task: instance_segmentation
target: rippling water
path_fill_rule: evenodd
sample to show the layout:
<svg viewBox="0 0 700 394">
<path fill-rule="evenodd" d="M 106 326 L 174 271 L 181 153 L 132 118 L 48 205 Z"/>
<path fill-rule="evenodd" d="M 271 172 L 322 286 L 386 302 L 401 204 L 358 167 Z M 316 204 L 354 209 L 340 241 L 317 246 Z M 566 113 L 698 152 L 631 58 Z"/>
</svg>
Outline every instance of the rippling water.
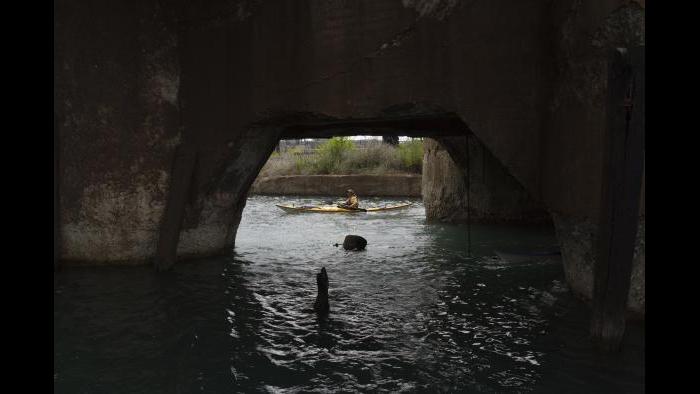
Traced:
<svg viewBox="0 0 700 394">
<path fill-rule="evenodd" d="M 316 204 L 325 198 L 257 197 L 249 198 L 237 236 L 235 257 L 206 259 L 177 265 L 173 272 L 155 274 L 149 267 L 73 268 L 54 275 L 54 385 L 57 392 L 75 393 L 116 392 L 374 392 L 644 392 L 643 328 L 631 326 L 624 353 L 613 356 L 598 355 L 589 348 L 586 310 L 568 294 L 559 259 L 547 258 L 514 265 L 495 257 L 494 249 L 515 248 L 547 249 L 557 244 L 551 228 L 472 226 L 471 251 L 468 255 L 466 227 L 426 223 L 420 200 L 408 209 L 388 212 L 340 214 L 286 213 L 274 207 L 274 203 Z M 329 271 L 331 311 L 327 319 L 318 319 L 312 308 L 316 293 L 315 273 L 323 266 Z M 348 234 L 360 234 L 369 241 L 365 252 L 348 252 L 335 246 Z M 400 201 L 389 199 L 363 199 L 363 205 L 381 205 Z"/>
</svg>

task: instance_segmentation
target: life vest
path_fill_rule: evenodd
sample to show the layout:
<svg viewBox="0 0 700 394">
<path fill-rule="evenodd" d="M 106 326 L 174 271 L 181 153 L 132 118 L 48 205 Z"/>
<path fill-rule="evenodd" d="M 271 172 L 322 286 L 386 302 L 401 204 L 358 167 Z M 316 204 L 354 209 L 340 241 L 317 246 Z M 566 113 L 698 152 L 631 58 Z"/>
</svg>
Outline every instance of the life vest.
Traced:
<svg viewBox="0 0 700 394">
<path fill-rule="evenodd" d="M 358 208 L 359 204 L 359 200 L 356 195 L 352 195 L 347 199 L 346 204 L 347 205 L 352 208 Z"/>
</svg>

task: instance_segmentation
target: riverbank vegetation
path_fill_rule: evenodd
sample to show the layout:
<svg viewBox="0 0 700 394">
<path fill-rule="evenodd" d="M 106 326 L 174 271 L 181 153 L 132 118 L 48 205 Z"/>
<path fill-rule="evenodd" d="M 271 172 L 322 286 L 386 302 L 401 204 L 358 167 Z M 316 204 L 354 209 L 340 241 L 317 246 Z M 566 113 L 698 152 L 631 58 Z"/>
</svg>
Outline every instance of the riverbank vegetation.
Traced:
<svg viewBox="0 0 700 394">
<path fill-rule="evenodd" d="M 366 141 L 360 146 L 349 139 L 344 137 L 335 137 L 324 142 L 315 149 L 298 146 L 286 150 L 280 153 L 274 152 L 260 172 L 260 176 L 301 175 L 344 174 L 363 174 L 376 175 L 413 173 L 420 174 L 422 170 L 423 152 L 423 140 L 417 139 L 402 142 L 397 146 L 384 143 L 380 141 Z"/>
</svg>

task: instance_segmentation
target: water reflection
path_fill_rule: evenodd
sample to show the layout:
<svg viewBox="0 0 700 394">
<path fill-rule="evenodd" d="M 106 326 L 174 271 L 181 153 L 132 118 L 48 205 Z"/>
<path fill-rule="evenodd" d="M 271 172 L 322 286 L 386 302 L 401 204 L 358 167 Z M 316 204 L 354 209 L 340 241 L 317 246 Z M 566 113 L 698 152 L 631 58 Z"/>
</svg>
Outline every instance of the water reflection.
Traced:
<svg viewBox="0 0 700 394">
<path fill-rule="evenodd" d="M 174 272 L 157 274 L 147 267 L 73 269 L 56 275 L 54 300 L 55 392 L 308 392 L 327 390 L 413 392 L 576 392 L 582 379 L 594 382 L 589 391 L 616 392 L 644 387 L 636 379 L 643 373 L 637 352 L 622 361 L 600 362 L 580 344 L 586 336 L 585 317 L 569 313 L 575 309 L 563 281 L 561 262 L 547 257 L 516 264 L 497 259 L 494 249 L 513 247 L 550 247 L 555 239 L 548 229 L 473 226 L 471 257 L 467 253 L 464 227 L 425 223 L 421 202 L 408 210 L 367 214 L 289 214 L 273 207 L 275 203 L 290 202 L 290 198 L 256 197 L 249 199 L 238 234 L 235 257 L 178 264 Z M 315 273 L 326 266 L 330 282 L 330 315 L 320 320 L 312 308 L 316 295 Z M 360 234 L 370 241 L 365 252 L 347 252 L 332 245 L 348 234 Z M 297 198 L 295 204 L 312 204 L 319 199 Z M 588 373 L 603 364 L 612 372 Z M 365 199 L 378 204 L 395 201 Z M 563 325 L 552 324 L 565 318 Z"/>
</svg>

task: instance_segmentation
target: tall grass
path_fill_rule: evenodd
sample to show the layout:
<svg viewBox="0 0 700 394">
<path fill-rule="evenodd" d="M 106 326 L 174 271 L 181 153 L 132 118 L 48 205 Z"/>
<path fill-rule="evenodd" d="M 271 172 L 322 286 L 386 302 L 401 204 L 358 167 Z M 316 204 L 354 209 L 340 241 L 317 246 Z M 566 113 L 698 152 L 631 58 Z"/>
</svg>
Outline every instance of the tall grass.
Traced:
<svg viewBox="0 0 700 394">
<path fill-rule="evenodd" d="M 307 175 L 313 173 L 312 166 L 314 157 L 308 154 L 303 146 L 298 146 L 281 153 L 273 152 L 268 160 L 259 173 L 260 177 L 283 175 Z"/>
<path fill-rule="evenodd" d="M 410 172 L 422 172 L 423 150 L 423 140 L 410 140 L 398 145 L 398 153 L 403 166 L 405 168 Z"/>
<path fill-rule="evenodd" d="M 280 154 L 273 154 L 260 172 L 260 176 L 299 175 L 330 174 L 370 174 L 377 175 L 393 173 L 421 173 L 422 169 L 423 149 L 423 140 L 413 140 L 400 143 L 398 147 L 378 141 L 372 141 L 361 147 L 357 147 L 350 139 L 337 137 L 327 141 L 311 152 L 305 151 L 303 147 L 292 148 Z"/>
<path fill-rule="evenodd" d="M 379 174 L 395 172 L 404 172 L 401 166 L 401 162 L 397 154 L 397 150 L 394 146 L 377 141 L 367 145 L 362 149 L 356 149 L 349 153 L 339 167 L 339 174 Z"/>
</svg>

